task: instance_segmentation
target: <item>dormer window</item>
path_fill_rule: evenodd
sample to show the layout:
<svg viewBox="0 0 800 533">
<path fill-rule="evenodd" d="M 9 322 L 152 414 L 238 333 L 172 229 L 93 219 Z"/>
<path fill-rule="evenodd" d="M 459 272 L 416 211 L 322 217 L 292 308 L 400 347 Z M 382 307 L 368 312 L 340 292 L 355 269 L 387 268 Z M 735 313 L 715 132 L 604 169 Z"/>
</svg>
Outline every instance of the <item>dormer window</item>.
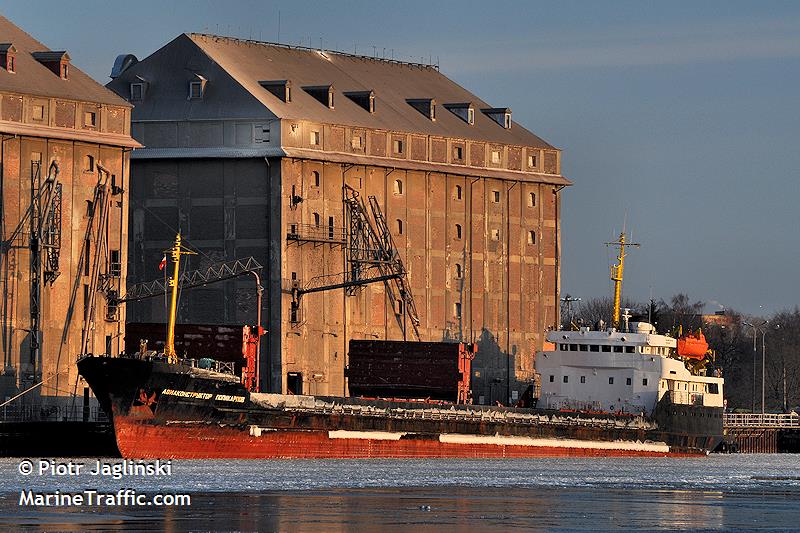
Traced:
<svg viewBox="0 0 800 533">
<path fill-rule="evenodd" d="M 195 78 L 189 82 L 189 88 L 188 99 L 203 99 L 205 89 L 207 82 L 206 78 L 200 75 L 195 74 Z"/>
<path fill-rule="evenodd" d="M 130 83 L 130 101 L 139 101 L 143 99 L 144 89 L 142 83 Z"/>
<path fill-rule="evenodd" d="M 334 109 L 334 89 L 333 85 L 321 85 L 319 86 L 304 86 L 303 90 L 330 109 Z"/>
<path fill-rule="evenodd" d="M 291 82 L 288 80 L 272 80 L 270 81 L 259 81 L 259 83 L 262 87 L 282 101 L 286 103 L 290 103 L 292 98 L 291 91 Z"/>
<path fill-rule="evenodd" d="M 471 103 L 456 103 L 454 104 L 444 104 L 444 107 L 452 112 L 470 125 L 474 125 L 474 121 L 475 117 L 474 112 L 474 108 Z"/>
<path fill-rule="evenodd" d="M 362 91 L 346 92 L 343 94 L 355 103 L 370 113 L 375 113 L 375 92 L 371 90 L 369 91 Z"/>
<path fill-rule="evenodd" d="M 66 51 L 44 51 L 42 52 L 32 52 L 31 55 L 44 66 L 46 67 L 62 79 L 67 80 L 69 76 L 69 66 L 70 58 Z"/>
<path fill-rule="evenodd" d="M 512 125 L 511 114 L 511 110 L 508 108 L 490 108 L 486 109 L 482 109 L 481 111 L 497 123 L 506 129 L 511 129 Z"/>
<path fill-rule="evenodd" d="M 0 44 L 0 65 L 4 67 L 9 73 L 15 73 L 15 60 L 17 49 L 13 44 L 9 43 Z"/>
<path fill-rule="evenodd" d="M 428 98 L 426 99 L 407 99 L 407 103 L 416 109 L 421 113 L 426 116 L 429 120 L 434 121 L 436 120 L 436 104 L 435 99 Z"/>
</svg>

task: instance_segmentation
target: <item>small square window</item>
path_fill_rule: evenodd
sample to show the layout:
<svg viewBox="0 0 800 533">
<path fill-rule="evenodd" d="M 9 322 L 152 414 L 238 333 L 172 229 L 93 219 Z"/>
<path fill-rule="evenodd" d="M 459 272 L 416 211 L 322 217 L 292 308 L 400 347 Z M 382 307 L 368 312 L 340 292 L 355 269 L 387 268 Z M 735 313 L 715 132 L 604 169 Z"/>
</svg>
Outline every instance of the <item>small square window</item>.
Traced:
<svg viewBox="0 0 800 533">
<path fill-rule="evenodd" d="M 95 112 L 88 111 L 84 113 L 84 126 L 91 127 L 95 127 L 96 125 L 96 112 Z"/>
<path fill-rule="evenodd" d="M 491 160 L 493 164 L 500 164 L 501 162 L 501 156 L 500 151 L 496 150 L 492 150 L 491 155 Z"/>
<path fill-rule="evenodd" d="M 492 196 L 494 204 L 495 203 L 499 203 L 501 198 L 500 191 L 494 190 Z"/>
<path fill-rule="evenodd" d="M 549 382 L 553 383 L 554 381 L 554 375 L 550 375 L 549 378 Z"/>
<path fill-rule="evenodd" d="M 643 378 L 642 380 L 642 384 L 643 386 L 647 386 L 648 384 L 648 378 Z"/>
<path fill-rule="evenodd" d="M 597 345 L 590 345 L 590 352 L 599 352 L 599 346 Z"/>
<path fill-rule="evenodd" d="M 625 353 L 635 353 L 635 347 L 633 346 L 625 346 Z"/>
<path fill-rule="evenodd" d="M 399 139 L 395 139 L 393 142 L 393 147 L 395 155 L 396 154 L 403 154 L 404 147 L 403 145 L 403 141 Z"/>
<path fill-rule="evenodd" d="M 351 147 L 354 149 L 360 149 L 362 146 L 362 139 L 360 135 L 354 135 L 351 139 Z"/>
<path fill-rule="evenodd" d="M 611 352 L 611 346 L 607 345 L 603 345 L 601 348 L 601 351 L 604 352 Z"/>
<path fill-rule="evenodd" d="M 320 132 L 318 131 L 312 131 L 310 134 L 310 141 L 311 145 L 315 145 L 316 146 L 320 144 Z"/>
<path fill-rule="evenodd" d="M 143 83 L 130 83 L 130 99 L 133 101 L 138 101 L 143 99 Z"/>
<path fill-rule="evenodd" d="M 32 114 L 31 119 L 39 121 L 44 120 L 44 106 L 42 105 L 34 105 L 32 108 Z"/>
<path fill-rule="evenodd" d="M 453 159 L 456 160 L 462 160 L 463 158 L 463 147 L 461 146 L 454 146 L 453 149 Z"/>
<path fill-rule="evenodd" d="M 614 377 L 609 377 L 608 382 L 611 385 L 615 384 L 614 383 Z"/>
<path fill-rule="evenodd" d="M 622 353 L 623 351 L 623 347 L 621 346 L 614 346 L 613 349 L 614 352 L 617 353 Z"/>
<path fill-rule="evenodd" d="M 626 378 L 626 385 L 629 386 L 632 384 L 632 378 L 628 377 L 630 378 Z"/>
<path fill-rule="evenodd" d="M 202 87 L 202 83 L 199 81 L 193 81 L 189 83 L 189 99 L 197 99 L 202 98 L 202 94 L 203 92 Z"/>
<path fill-rule="evenodd" d="M 499 241 L 500 237 L 500 233 L 499 229 L 492 229 L 491 233 L 491 237 L 493 241 Z"/>
<path fill-rule="evenodd" d="M 580 379 L 581 384 L 586 383 L 586 378 L 585 376 L 581 376 Z"/>
<path fill-rule="evenodd" d="M 578 351 L 578 345 L 576 344 L 570 344 L 569 350 L 572 351 Z"/>
<path fill-rule="evenodd" d="M 586 352 L 584 351 L 588 351 L 588 345 L 584 344 L 580 344 L 579 347 L 579 351 Z"/>
</svg>

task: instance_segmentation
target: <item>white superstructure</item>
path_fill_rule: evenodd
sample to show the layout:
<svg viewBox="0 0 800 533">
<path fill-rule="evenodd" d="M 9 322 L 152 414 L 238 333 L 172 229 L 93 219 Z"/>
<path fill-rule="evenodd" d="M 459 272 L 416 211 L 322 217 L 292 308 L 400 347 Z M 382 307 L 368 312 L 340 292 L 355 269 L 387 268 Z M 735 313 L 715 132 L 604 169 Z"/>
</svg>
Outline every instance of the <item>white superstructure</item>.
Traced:
<svg viewBox="0 0 800 533">
<path fill-rule="evenodd" d="M 570 409 L 651 415 L 659 400 L 668 393 L 674 404 L 723 407 L 723 378 L 691 374 L 682 360 L 675 358 L 676 339 L 655 333 L 653 325 L 643 322 L 632 322 L 627 331 L 617 331 L 611 328 L 597 332 L 584 327 L 577 331 L 553 331 L 548 333 L 547 340 L 555 345 L 555 350 L 546 350 L 536 354 L 536 370 L 542 379 L 538 407 L 550 409 Z"/>
</svg>

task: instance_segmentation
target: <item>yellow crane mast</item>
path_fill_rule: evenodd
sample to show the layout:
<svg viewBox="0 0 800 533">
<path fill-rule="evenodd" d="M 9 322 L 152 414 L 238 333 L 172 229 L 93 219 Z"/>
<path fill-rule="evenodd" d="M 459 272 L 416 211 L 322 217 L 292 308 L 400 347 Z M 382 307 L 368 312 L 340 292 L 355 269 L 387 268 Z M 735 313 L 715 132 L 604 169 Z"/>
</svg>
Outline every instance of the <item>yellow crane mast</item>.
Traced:
<svg viewBox="0 0 800 533">
<path fill-rule="evenodd" d="M 637 243 L 627 243 L 624 231 L 619 236 L 618 241 L 605 244 L 608 246 L 616 246 L 620 249 L 617 258 L 618 263 L 611 266 L 611 279 L 614 283 L 614 295 L 612 323 L 612 327 L 619 329 L 620 323 L 621 291 L 624 271 L 624 261 L 626 256 L 625 249 L 628 246 L 641 246 Z"/>
</svg>

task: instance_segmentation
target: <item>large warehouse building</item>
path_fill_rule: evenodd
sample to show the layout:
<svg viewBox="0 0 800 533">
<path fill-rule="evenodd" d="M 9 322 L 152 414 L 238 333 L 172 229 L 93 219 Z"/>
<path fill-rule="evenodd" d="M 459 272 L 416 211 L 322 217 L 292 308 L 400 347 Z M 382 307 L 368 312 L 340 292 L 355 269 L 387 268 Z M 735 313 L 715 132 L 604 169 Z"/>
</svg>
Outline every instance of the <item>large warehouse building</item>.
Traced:
<svg viewBox="0 0 800 533">
<path fill-rule="evenodd" d="M 124 310 L 108 304 L 108 298 L 125 288 L 127 225 L 127 187 L 130 149 L 138 145 L 130 136 L 131 105 L 73 66 L 67 51 L 52 51 L 4 18 L 0 16 L 0 233 L 0 285 L 3 294 L 0 309 L 0 348 L 3 360 L 0 370 L 0 402 L 30 388 L 30 392 L 4 408 L 3 415 L 29 414 L 23 418 L 51 417 L 59 420 L 69 416 L 70 396 L 88 394 L 88 388 L 79 385 L 75 361 L 80 353 L 119 353 L 124 331 Z"/>
<path fill-rule="evenodd" d="M 190 269 L 216 261 L 253 256 L 264 266 L 263 324 L 267 330 L 260 379 L 264 390 L 340 395 L 347 392 L 346 370 L 349 339 L 396 339 L 476 342 L 479 346 L 472 377 L 474 400 L 483 403 L 515 401 L 533 382 L 534 351 L 542 347 L 545 331 L 559 323 L 559 191 L 569 183 L 560 173 L 560 151 L 513 121 L 510 109 L 491 106 L 441 74 L 434 66 L 199 34 L 183 34 L 142 61 L 121 55 L 108 87 L 134 105 L 132 136 L 146 146 L 132 155 L 129 276 L 133 282 L 159 278 L 158 264 L 178 229 L 199 254 L 190 259 Z M 183 293 L 178 320 L 187 323 L 254 323 L 256 294 L 252 278 L 244 278 Z M 129 320 L 143 322 L 164 320 L 164 301 L 156 298 L 129 308 Z"/>
</svg>

